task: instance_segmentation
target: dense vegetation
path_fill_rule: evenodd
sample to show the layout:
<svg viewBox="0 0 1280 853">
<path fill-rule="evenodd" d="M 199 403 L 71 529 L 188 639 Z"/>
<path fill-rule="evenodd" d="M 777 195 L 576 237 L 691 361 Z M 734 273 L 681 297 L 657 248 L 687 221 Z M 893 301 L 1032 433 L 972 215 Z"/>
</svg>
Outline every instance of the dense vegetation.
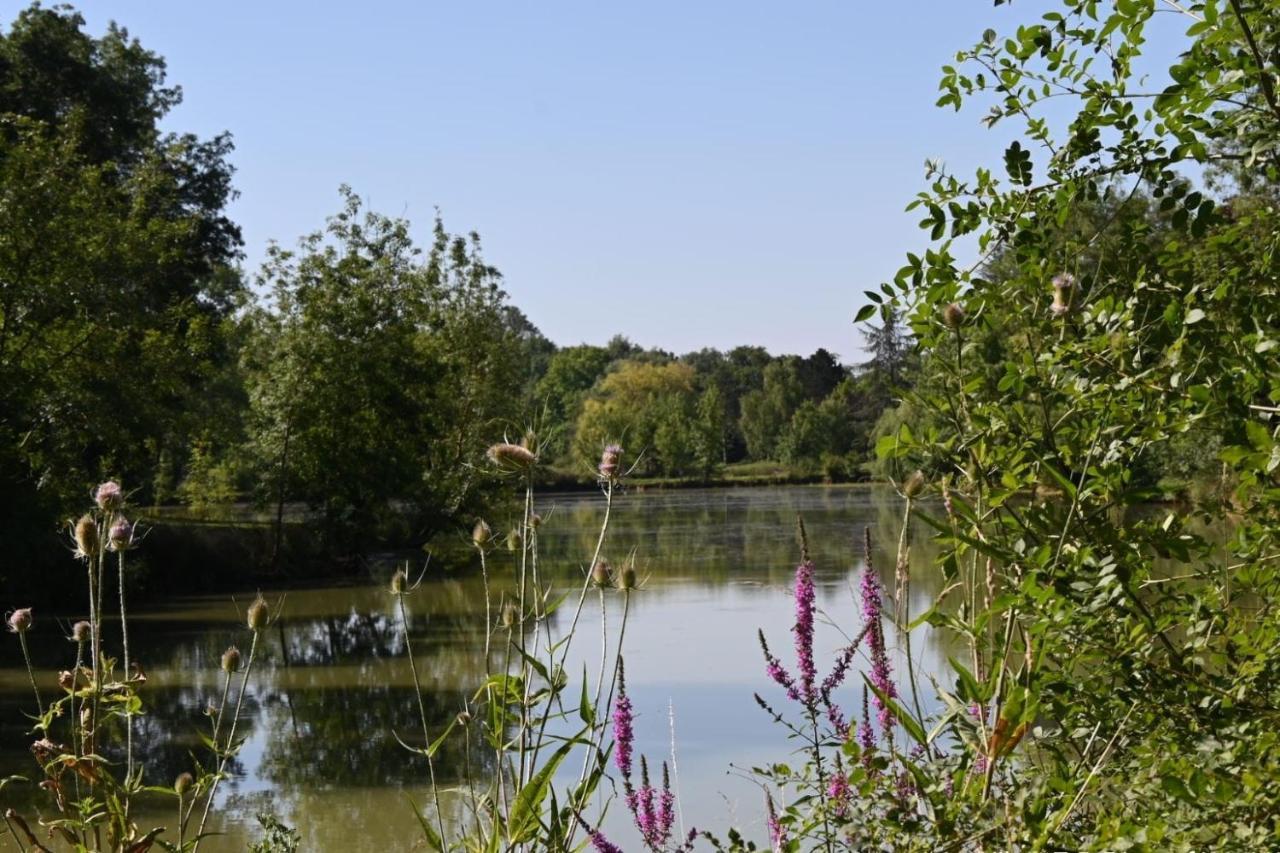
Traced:
<svg viewBox="0 0 1280 853">
<path fill-rule="evenodd" d="M 471 470 L 492 435 L 538 429 L 543 459 L 557 463 L 554 480 L 586 482 L 605 434 L 642 453 L 636 474 L 713 479 L 726 463 L 776 460 L 802 476 L 861 477 L 872 428 L 901 372 L 906 344 L 897 325 L 883 330 L 868 364 L 849 368 L 828 351 L 776 358 L 757 346 L 677 355 L 641 348 L 619 336 L 605 346 L 555 346 L 512 305 L 474 235 L 452 236 L 438 220 L 426 246 L 414 244 L 409 223 L 370 212 L 344 187 L 338 212 L 291 248 L 273 246 L 260 270 L 244 270 L 240 234 L 225 212 L 234 194 L 231 137 L 199 138 L 160 129 L 182 92 L 166 82 L 164 61 L 114 26 L 99 39 L 85 32 L 83 19 L 69 9 L 32 6 L 0 36 L 0 380 L 0 529 L 21 565 L 38 562 L 52 534 L 97 478 L 120 477 L 138 505 L 178 503 L 204 508 L 247 499 L 277 510 L 298 502 L 312 509 L 332 553 L 348 553 L 369 541 L 418 542 L 473 516 L 491 497 Z"/>
</svg>

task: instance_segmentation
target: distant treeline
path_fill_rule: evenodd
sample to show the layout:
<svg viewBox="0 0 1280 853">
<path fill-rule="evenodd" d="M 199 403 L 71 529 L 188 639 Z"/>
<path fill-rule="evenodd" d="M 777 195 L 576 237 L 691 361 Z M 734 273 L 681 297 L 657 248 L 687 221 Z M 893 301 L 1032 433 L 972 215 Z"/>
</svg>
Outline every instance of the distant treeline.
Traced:
<svg viewBox="0 0 1280 853">
<path fill-rule="evenodd" d="M 877 422 L 902 378 L 907 347 L 894 315 L 872 335 L 870 351 L 851 367 L 823 348 L 805 356 L 772 356 L 759 346 L 677 355 L 639 347 L 620 335 L 604 346 L 556 347 L 506 298 L 498 271 L 484 261 L 477 235 L 451 235 L 437 219 L 428 245 L 415 245 L 407 222 L 365 210 L 357 194 L 343 187 L 340 211 L 289 248 L 273 246 L 260 270 L 244 271 L 240 230 L 226 213 L 234 194 L 231 138 L 163 132 L 159 124 L 182 97 L 166 80 L 164 61 L 114 26 L 96 38 L 73 9 L 30 6 L 0 36 L 0 517 L 8 575 L 46 560 L 54 536 L 79 513 L 93 483 L 112 476 L 125 484 L 135 505 L 178 504 L 205 507 L 248 500 L 283 517 L 286 505 L 307 505 L 329 553 L 357 553 L 381 543 L 420 542 L 482 514 L 503 486 L 481 466 L 485 447 L 501 437 L 532 442 L 555 477 L 586 479 L 605 441 L 624 443 L 635 476 L 714 478 L 725 464 L 772 459 L 815 476 L 860 477 Z"/>
</svg>

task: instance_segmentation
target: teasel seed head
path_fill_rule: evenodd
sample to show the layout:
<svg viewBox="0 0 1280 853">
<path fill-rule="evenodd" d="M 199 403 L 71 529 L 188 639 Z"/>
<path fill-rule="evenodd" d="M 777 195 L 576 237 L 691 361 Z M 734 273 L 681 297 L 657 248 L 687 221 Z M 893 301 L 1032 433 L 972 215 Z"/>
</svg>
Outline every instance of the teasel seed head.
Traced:
<svg viewBox="0 0 1280 853">
<path fill-rule="evenodd" d="M 505 540 L 506 549 L 511 552 L 515 552 L 521 548 L 522 538 L 518 528 L 512 528 L 508 533 Z"/>
<path fill-rule="evenodd" d="M 617 586 L 620 590 L 629 591 L 637 589 L 637 574 L 633 565 L 628 562 L 617 574 Z"/>
<path fill-rule="evenodd" d="M 922 471 L 918 470 L 908 476 L 903 483 L 902 489 L 906 497 L 912 499 L 917 497 L 923 492 L 926 485 L 926 480 Z"/>
<path fill-rule="evenodd" d="M 605 446 L 598 467 L 599 476 L 603 481 L 616 482 L 622 474 L 621 460 L 623 449 L 620 445 L 612 444 Z"/>
<path fill-rule="evenodd" d="M 612 586 L 612 573 L 609 565 L 605 560 L 600 560 L 595 563 L 591 571 L 591 583 L 598 588 L 603 588 Z"/>
<path fill-rule="evenodd" d="M 527 471 L 537 463 L 537 455 L 531 450 L 523 445 L 506 442 L 500 442 L 491 446 L 487 451 L 486 455 L 492 463 L 501 468 L 512 471 Z"/>
<path fill-rule="evenodd" d="M 183 772 L 177 776 L 174 782 L 174 790 L 180 797 L 186 794 L 190 789 L 194 783 L 194 778 L 190 772 Z"/>
<path fill-rule="evenodd" d="M 71 640 L 79 644 L 85 644 L 90 642 L 92 638 L 92 625 L 87 621 L 80 620 L 73 624 L 72 629 Z"/>
<path fill-rule="evenodd" d="M 100 509 L 106 512 L 114 512 L 124 507 L 124 494 L 120 485 L 114 481 L 107 481 L 96 487 L 94 494 L 94 500 Z"/>
<path fill-rule="evenodd" d="M 237 647 L 233 645 L 226 649 L 221 657 L 220 667 L 222 671 L 228 675 L 235 673 L 240 669 L 241 661 L 241 654 Z"/>
<path fill-rule="evenodd" d="M 75 555 L 79 559 L 93 560 L 99 555 L 101 547 L 101 540 L 97 523 L 90 515 L 85 514 L 75 523 L 73 535 L 76 548 Z"/>
<path fill-rule="evenodd" d="M 22 608 L 14 611 L 8 616 L 8 623 L 10 631 L 13 633 L 23 634 L 29 630 L 33 624 L 32 608 Z"/>
<path fill-rule="evenodd" d="M 505 604 L 501 612 L 501 626 L 509 630 L 513 628 L 519 620 L 519 612 L 516 605 L 510 602 Z"/>
<path fill-rule="evenodd" d="M 408 580 L 408 576 L 404 569 L 397 569 L 391 578 L 390 587 L 391 593 L 398 596 L 404 594 Z"/>
<path fill-rule="evenodd" d="M 472 541 L 477 547 L 482 548 L 488 543 L 492 536 L 492 531 L 489 525 L 483 520 L 478 520 L 473 528 L 472 535 Z"/>
<path fill-rule="evenodd" d="M 250 630 L 257 632 L 266 627 L 269 616 L 269 608 L 267 602 L 260 594 L 249 607 L 247 613 L 247 624 Z"/>
<path fill-rule="evenodd" d="M 965 319 L 966 313 L 963 307 L 959 303 L 951 302 L 943 309 L 942 316 L 943 322 L 948 328 L 955 329 L 959 328 Z"/>
<path fill-rule="evenodd" d="M 132 547 L 134 536 L 134 525 L 121 515 L 112 524 L 109 533 L 109 545 L 111 550 L 119 552 Z"/>
</svg>

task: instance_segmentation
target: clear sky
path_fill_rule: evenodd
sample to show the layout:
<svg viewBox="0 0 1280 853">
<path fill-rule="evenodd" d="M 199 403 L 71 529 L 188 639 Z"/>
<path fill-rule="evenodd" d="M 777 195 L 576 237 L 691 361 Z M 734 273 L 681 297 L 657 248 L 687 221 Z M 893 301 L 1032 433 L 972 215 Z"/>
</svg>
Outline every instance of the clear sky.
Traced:
<svg viewBox="0 0 1280 853">
<path fill-rule="evenodd" d="M 164 58 L 186 97 L 168 126 L 205 135 L 231 130 L 240 196 L 230 211 L 244 229 L 247 268 L 255 271 L 271 238 L 290 245 L 339 208 L 338 185 L 348 183 L 380 212 L 407 216 L 424 239 L 438 206 L 450 231 L 479 231 L 489 261 L 502 269 L 512 300 L 558 344 L 603 342 L 619 331 L 641 344 L 682 352 L 706 346 L 763 345 L 776 353 L 830 349 L 851 362 L 863 359 L 853 321 L 862 291 L 889 277 L 925 238 L 903 207 L 922 186 L 925 157 L 940 157 L 959 167 L 996 163 L 1017 127 L 981 128 L 981 108 L 959 113 L 934 107 L 939 67 L 991 25 L 1002 29 L 1034 9 L 993 9 L 991 0 L 777 3 L 741 2 L 364 2 L 88 0 L 80 4 L 95 34 L 113 18 Z"/>
</svg>

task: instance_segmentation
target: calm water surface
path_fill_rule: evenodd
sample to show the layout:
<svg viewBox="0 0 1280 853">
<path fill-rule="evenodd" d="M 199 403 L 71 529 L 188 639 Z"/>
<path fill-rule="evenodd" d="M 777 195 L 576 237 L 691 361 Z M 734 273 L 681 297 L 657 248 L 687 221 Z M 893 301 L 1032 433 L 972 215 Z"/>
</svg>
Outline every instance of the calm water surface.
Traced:
<svg viewBox="0 0 1280 853">
<path fill-rule="evenodd" d="M 616 502 L 605 556 L 617 563 L 634 551 L 644 588 L 633 596 L 625 641 L 628 683 L 637 714 L 637 750 L 656 764 L 672 756 L 672 721 L 683 825 L 722 830 L 731 823 L 761 837 L 761 791 L 737 769 L 787 759 L 792 746 L 751 699 L 754 691 L 784 707 L 786 697 L 764 677 L 756 630 L 762 628 L 784 661 L 790 661 L 793 606 L 789 591 L 797 558 L 796 516 L 804 516 L 817 569 L 818 603 L 832 624 L 820 618 L 817 645 L 823 662 L 860 626 L 855 591 L 862 567 L 861 530 L 872 527 L 878 568 L 889 587 L 902 504 L 889 490 L 866 487 L 776 487 L 625 494 Z M 402 631 L 382 574 L 361 585 L 288 591 L 281 619 L 264 635 L 239 730 L 249 738 L 219 792 L 213 827 L 224 834 L 201 847 L 211 852 L 241 850 L 260 835 L 254 815 L 269 810 L 300 831 L 307 851 L 409 850 L 419 835 L 408 797 L 426 803 L 426 765 L 395 742 L 394 731 L 409 741 L 420 727 Z M 135 733 L 150 784 L 168 785 L 202 748 L 196 731 L 207 728 L 203 709 L 220 696 L 219 656 L 231 642 L 249 648 L 239 615 L 250 596 L 180 599 L 130 616 L 131 648 L 150 676 L 143 698 L 148 712 Z M 433 727 L 438 732 L 482 682 L 485 611 L 479 572 L 428 572 L 420 588 L 407 599 L 412 642 Z M 578 587 L 602 517 L 602 495 L 540 497 L 542 565 L 559 588 Z M 0 773 L 35 774 L 21 715 L 33 702 L 15 643 L 4 643 L 0 676 Z M 601 616 L 594 594 L 583 615 L 568 668 L 576 696 L 583 663 L 599 671 Z M 70 667 L 73 651 L 47 615 L 31 635 L 37 668 L 49 672 Z M 912 611 L 927 607 L 939 589 L 918 542 Z M 436 763 L 444 784 L 462 777 L 463 749 L 446 745 Z M 922 634 L 916 646 L 922 671 L 935 672 L 949 651 Z M 620 806 L 610 809 L 606 825 L 627 850 L 634 841 Z M 172 824 L 170 800 L 143 809 L 142 826 Z M 31 817 L 36 797 L 12 787 L 1 794 Z M 511 555 L 499 550 L 494 586 L 511 585 Z M 614 638 L 621 613 L 621 597 L 609 594 L 607 620 Z M 860 705 L 860 692 L 848 686 L 840 698 L 850 711 Z M 118 646 L 118 621 L 105 628 L 108 647 Z M 563 631 L 571 615 L 567 608 L 553 617 Z"/>
</svg>

